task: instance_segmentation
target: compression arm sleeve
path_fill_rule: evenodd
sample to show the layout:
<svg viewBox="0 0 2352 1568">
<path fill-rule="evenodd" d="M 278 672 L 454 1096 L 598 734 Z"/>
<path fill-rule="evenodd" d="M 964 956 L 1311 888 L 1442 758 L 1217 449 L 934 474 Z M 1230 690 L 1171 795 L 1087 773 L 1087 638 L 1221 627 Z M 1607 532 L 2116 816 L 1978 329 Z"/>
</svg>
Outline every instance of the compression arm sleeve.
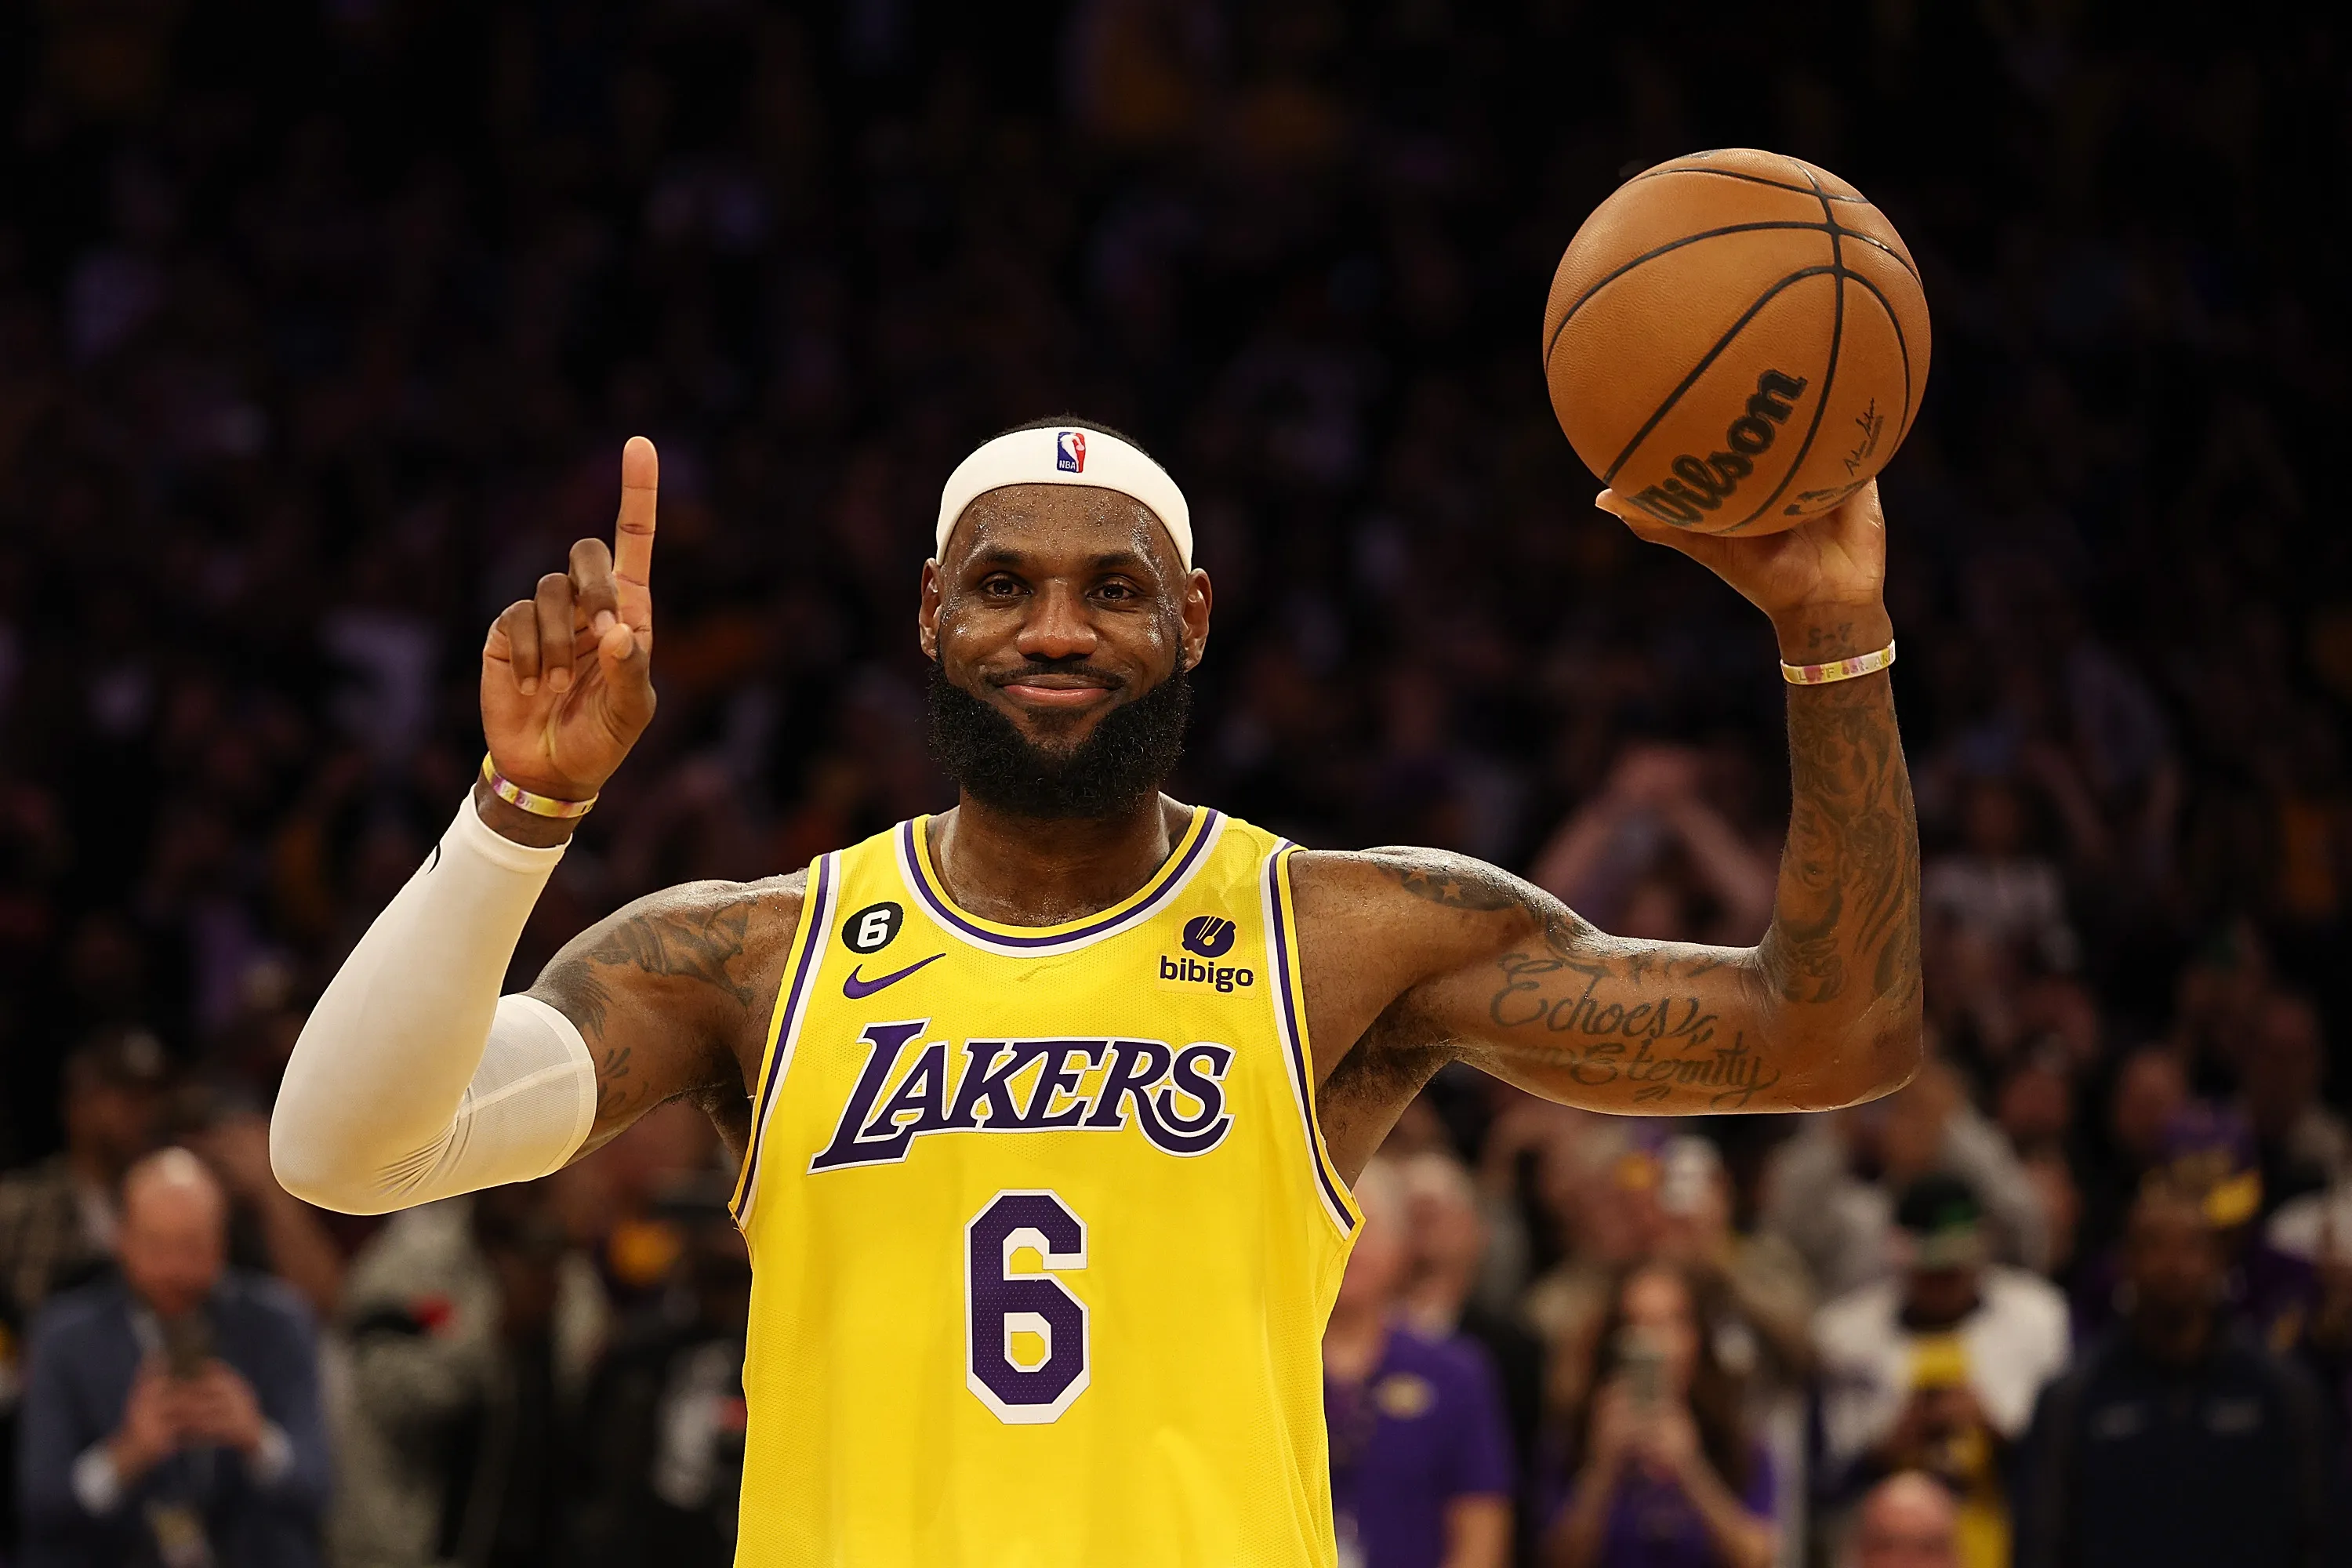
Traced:
<svg viewBox="0 0 2352 1568">
<path fill-rule="evenodd" d="M 500 1184 L 535 1179 L 562 1166 L 588 1137 L 597 1102 L 594 1067 L 580 1030 L 558 1010 L 530 995 L 499 995 L 503 978 L 528 916 L 563 850 L 515 845 L 483 823 L 469 798 L 422 867 L 370 927 L 311 1012 L 288 1065 L 270 1124 L 271 1160 L 279 1183 L 291 1194 L 321 1207 L 352 1213 L 381 1213 Z"/>
</svg>

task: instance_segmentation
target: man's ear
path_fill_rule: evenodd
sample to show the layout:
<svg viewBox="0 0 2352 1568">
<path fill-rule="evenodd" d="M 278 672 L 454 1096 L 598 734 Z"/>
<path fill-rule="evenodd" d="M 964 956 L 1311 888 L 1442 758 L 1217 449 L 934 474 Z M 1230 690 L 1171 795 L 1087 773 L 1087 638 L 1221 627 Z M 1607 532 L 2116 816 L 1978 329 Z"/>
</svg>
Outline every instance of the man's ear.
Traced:
<svg viewBox="0 0 2352 1568">
<path fill-rule="evenodd" d="M 922 567 L 919 604 L 918 623 L 919 646 L 926 659 L 936 663 L 939 655 L 938 641 L 938 625 L 941 598 L 941 574 L 938 560 L 928 560 Z"/>
<path fill-rule="evenodd" d="M 1197 568 L 1191 571 L 1181 613 L 1182 626 L 1182 667 L 1188 671 L 1197 668 L 1204 656 L 1209 636 L 1213 591 L 1208 574 Z"/>
</svg>

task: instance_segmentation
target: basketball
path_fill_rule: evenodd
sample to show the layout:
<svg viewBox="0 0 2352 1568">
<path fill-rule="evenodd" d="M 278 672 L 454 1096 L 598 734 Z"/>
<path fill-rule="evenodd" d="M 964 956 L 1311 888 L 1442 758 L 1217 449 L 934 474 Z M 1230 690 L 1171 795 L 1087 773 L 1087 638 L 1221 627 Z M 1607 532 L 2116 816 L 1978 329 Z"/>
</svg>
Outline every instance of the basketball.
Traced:
<svg viewBox="0 0 2352 1568">
<path fill-rule="evenodd" d="M 1896 450 L 1915 419 L 1929 367 L 1930 321 L 1916 264 L 1892 224 L 1853 186 L 1830 172 L 1790 156 L 1749 149 L 1703 152 L 1660 164 L 1629 179 L 1582 223 L 1559 264 L 1547 302 L 1543 337 L 1546 375 L 1556 416 L 1579 456 L 1612 491 L 1655 519 L 1696 532 L 1761 534 L 1786 529 L 1829 510 L 1876 475 Z"/>
</svg>

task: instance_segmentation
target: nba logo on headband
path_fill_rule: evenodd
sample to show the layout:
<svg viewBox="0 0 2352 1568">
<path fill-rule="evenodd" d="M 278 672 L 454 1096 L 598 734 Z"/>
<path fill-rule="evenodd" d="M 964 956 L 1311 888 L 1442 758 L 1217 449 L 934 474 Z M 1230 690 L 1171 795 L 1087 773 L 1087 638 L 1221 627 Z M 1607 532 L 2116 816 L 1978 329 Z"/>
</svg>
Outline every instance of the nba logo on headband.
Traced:
<svg viewBox="0 0 2352 1568">
<path fill-rule="evenodd" d="M 1026 485 L 1063 485 L 1104 489 L 1129 497 L 1149 510 L 1165 530 L 1185 570 L 1192 569 L 1192 537 L 1189 510 L 1180 489 L 1158 463 L 1114 433 L 1082 426 L 1064 428 L 1041 424 L 1007 432 L 986 442 L 960 462 L 942 489 L 933 545 L 943 558 L 958 518 L 980 496 L 1001 488 Z"/>
</svg>

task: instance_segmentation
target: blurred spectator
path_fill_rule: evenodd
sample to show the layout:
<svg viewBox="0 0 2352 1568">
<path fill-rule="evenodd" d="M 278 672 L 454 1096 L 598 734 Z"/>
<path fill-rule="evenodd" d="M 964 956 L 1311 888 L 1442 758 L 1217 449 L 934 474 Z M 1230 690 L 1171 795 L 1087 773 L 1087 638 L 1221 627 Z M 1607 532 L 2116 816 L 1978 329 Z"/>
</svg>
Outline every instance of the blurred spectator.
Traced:
<svg viewBox="0 0 2352 1568">
<path fill-rule="evenodd" d="M 1593 1389 L 1564 1504 L 1547 1541 L 1546 1561 L 1555 1568 L 1765 1568 L 1777 1559 L 1776 1490 L 1769 1455 L 1748 1433 L 1739 1381 L 1723 1363 L 1703 1320 L 1692 1276 L 1675 1264 L 1638 1264 L 1622 1276 L 1604 1326 L 1590 1385 Z"/>
<path fill-rule="evenodd" d="M 2000 1130 L 1968 1100 L 1961 1079 L 1947 1064 L 1930 1060 L 1911 1085 L 1885 1100 L 1809 1120 L 1804 1131 L 1779 1150 L 1770 1168 L 1766 1224 L 1797 1248 L 1825 1298 L 1853 1290 L 1893 1270 L 1894 1198 L 1908 1183 L 1932 1173 L 1951 1175 L 1969 1186 L 1987 1212 L 1990 1257 L 2032 1270 L 2047 1267 L 2047 1224 L 2032 1180 Z"/>
<path fill-rule="evenodd" d="M 1633 936 L 1746 944 L 1759 941 L 1769 921 L 1775 889 L 1775 868 L 1701 793 L 1701 756 L 1686 747 L 1635 743 L 1622 751 L 1601 792 L 1562 823 L 1537 857 L 1529 878 L 1605 929 Z"/>
<path fill-rule="evenodd" d="M 0 1279 L 18 1321 L 26 1321 L 51 1292 L 85 1281 L 103 1267 L 115 1248 L 120 1184 L 127 1169 L 154 1145 L 168 1063 L 154 1036 L 137 1028 L 109 1027 L 69 1054 L 64 1066 L 62 1114 L 67 1143 L 61 1152 L 33 1168 L 0 1178 Z"/>
<path fill-rule="evenodd" d="M 2188 1069 L 2179 1053 L 2168 1047 L 2151 1045 L 2126 1056 L 2115 1076 L 2101 1153 L 2086 1184 L 2083 1227 L 2078 1247 L 2086 1257 L 2104 1253 L 2120 1236 L 2123 1223 L 2147 1175 L 2164 1163 L 2166 1132 L 2189 1100 Z"/>
<path fill-rule="evenodd" d="M 2307 997 L 2281 992 L 2267 997 L 2253 1014 L 2241 1048 L 2240 1078 L 2243 1112 L 2255 1137 L 2265 1216 L 2287 1201 L 2352 1176 L 2352 1131 L 2342 1116 L 2320 1102 L 2327 1055 L 2317 1009 Z"/>
<path fill-rule="evenodd" d="M 1484 1351 L 1465 1338 L 1424 1339 L 1403 1324 L 1400 1305 L 1411 1261 L 1411 1215 L 1395 1170 L 1375 1158 L 1353 1187 L 1364 1218 L 1324 1336 L 1325 1386 L 1336 1525 L 1345 1568 L 1500 1568 L 1509 1560 L 1514 1468 L 1506 1417 Z"/>
<path fill-rule="evenodd" d="M 2293 1351 L 2302 1346 L 2320 1304 L 2321 1282 L 2314 1258 L 2273 1247 L 2263 1225 L 2263 1177 L 2252 1131 L 2242 1114 L 2210 1102 L 2191 1101 L 2176 1112 L 2165 1131 L 2165 1158 L 2157 1173 L 2176 1187 L 2199 1195 L 2223 1258 L 2223 1299 L 2231 1317 L 2247 1326 L 2274 1350 Z M 2073 1307 L 2078 1338 L 2086 1340 L 2116 1320 L 2128 1296 L 2125 1273 L 2126 1249 L 2120 1240 L 2086 1264 L 2080 1276 Z"/>
<path fill-rule="evenodd" d="M 122 1278 L 63 1293 L 44 1309 L 32 1338 L 18 1468 L 25 1519 L 25 1568 L 226 1564 L 296 1568 L 319 1562 L 318 1526 L 331 1475 L 311 1324 L 300 1306 L 278 1287 L 226 1269 L 226 1196 L 199 1160 L 172 1148 L 143 1160 L 126 1175 L 117 1248 Z"/>
<path fill-rule="evenodd" d="M 1542 1348 L 1538 1339 L 1513 1316 L 1493 1310 L 1474 1299 L 1474 1289 L 1486 1255 L 1488 1232 L 1471 1175 L 1452 1154 L 1430 1149 L 1394 1162 L 1411 1226 L 1411 1263 L 1400 1302 L 1400 1322 L 1424 1339 L 1444 1342 L 1458 1335 L 1482 1347 L 1497 1377 L 1513 1441 L 1515 1500 L 1530 1498 L 1528 1471 L 1537 1451 L 1543 1383 Z M 1530 1521 L 1522 1514 L 1513 1533 L 1518 1559 L 1532 1553 Z"/>
<path fill-rule="evenodd" d="M 253 1258 L 302 1296 L 317 1318 L 331 1321 L 337 1310 L 344 1265 L 342 1254 L 319 1211 L 289 1194 L 278 1183 L 268 1157 L 268 1119 L 252 1111 L 224 1116 L 188 1135 L 186 1142 L 214 1171 L 232 1201 L 232 1251 L 246 1232 Z"/>
<path fill-rule="evenodd" d="M 343 1330 L 351 1347 L 352 1397 L 337 1436 L 341 1462 L 331 1533 L 338 1568 L 415 1568 L 453 1563 L 470 1568 L 506 1568 L 562 1559 L 572 1549 L 572 1510 L 580 1500 L 578 1412 L 605 1333 L 606 1310 L 593 1265 L 558 1222 L 553 1185 L 562 1180 L 496 1189 L 399 1214 L 354 1260 L 344 1294 Z"/>
<path fill-rule="evenodd" d="M 2231 1324 L 2224 1307 L 2225 1258 L 2201 1192 L 2160 1178 L 2150 1183 L 2132 1212 L 2124 1245 L 2130 1304 L 2117 1331 L 2091 1344 L 2043 1394 L 2019 1471 L 2020 1568 L 2164 1568 L 2226 1563 L 2236 1568 L 2316 1568 L 2327 1562 L 2333 1514 L 2340 1513 L 2343 1469 L 2322 1403 L 2295 1367 Z"/>
<path fill-rule="evenodd" d="M 1524 1120 L 1533 1137 L 1538 1198 L 1556 1234 L 1560 1260 L 1528 1285 L 1522 1299 L 1525 1315 L 1542 1335 L 1546 1348 L 1545 1408 L 1549 1424 L 1580 1424 L 1591 1394 L 1590 1379 L 1601 1357 L 1603 1325 L 1615 1311 L 1623 1269 L 1654 1255 L 1666 1227 L 1659 1201 L 1662 1173 L 1656 1130 L 1616 1119 L 1538 1111 Z"/>
<path fill-rule="evenodd" d="M 1744 1415 L 1770 1460 L 1778 1489 L 1769 1514 L 1780 1522 L 1781 1563 L 1805 1561 L 1805 1418 L 1814 1363 L 1811 1326 L 1817 1301 L 1805 1265 L 1784 1238 L 1760 1229 L 1743 1235 L 1733 1227 L 1734 1195 L 1729 1171 L 1711 1142 L 1693 1134 L 1667 1138 L 1662 1149 L 1659 1201 L 1662 1221 L 1655 1256 L 1682 1267 L 1698 1292 L 1703 1331 L 1726 1369 L 1744 1388 Z"/>
<path fill-rule="evenodd" d="M 2009 1560 L 2010 1529 L 2001 1473 L 2008 1448 L 2024 1432 L 2038 1391 L 2065 1363 L 2069 1339 L 2064 1297 L 2047 1282 L 2025 1271 L 1990 1262 L 1980 1204 L 1966 1182 L 1933 1173 L 1915 1180 L 1898 1199 L 1900 1275 L 1829 1302 L 1816 1318 L 1815 1339 L 1822 1364 L 1822 1491 L 1829 1497 L 1852 1497 L 1877 1479 L 1906 1469 L 1922 1469 L 1946 1482 L 1959 1499 L 1962 1557 L 1969 1568 L 2000 1568 Z"/>
<path fill-rule="evenodd" d="M 751 1287 L 749 1256 L 722 1199 L 675 1217 L 686 1238 L 671 1300 L 647 1310 L 619 1335 L 597 1373 L 584 1404 L 582 1426 L 589 1474 L 579 1532 L 581 1562 L 621 1568 L 656 1563 L 667 1568 L 725 1568 L 733 1563 L 746 1415 L 741 1378 Z"/>
<path fill-rule="evenodd" d="M 1930 860 L 1923 875 L 1922 894 L 1930 918 L 1949 922 L 1960 937 L 2000 948 L 2053 971 L 2065 972 L 2079 963 L 2079 944 L 2066 910 L 2063 881 L 2053 863 L 2030 849 L 2026 804 L 2013 784 L 2000 778 L 1979 778 L 1967 786 L 1961 816 L 1961 848 Z"/>
<path fill-rule="evenodd" d="M 1902 1471 L 1877 1483 L 1863 1499 L 1843 1561 L 1846 1568 L 1961 1568 L 1957 1506 L 1947 1486 L 1919 1471 Z"/>
</svg>

